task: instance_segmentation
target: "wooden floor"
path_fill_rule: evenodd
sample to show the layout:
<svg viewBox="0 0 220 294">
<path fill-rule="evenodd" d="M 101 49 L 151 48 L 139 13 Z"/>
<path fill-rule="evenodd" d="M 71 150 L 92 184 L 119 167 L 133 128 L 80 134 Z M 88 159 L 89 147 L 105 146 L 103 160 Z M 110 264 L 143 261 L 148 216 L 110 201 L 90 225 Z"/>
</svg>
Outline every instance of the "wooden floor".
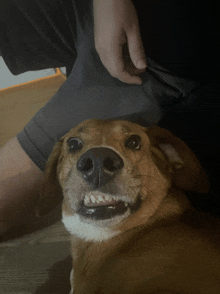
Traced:
<svg viewBox="0 0 220 294">
<path fill-rule="evenodd" d="M 71 268 L 71 261 L 69 236 L 60 220 L 54 224 L 40 230 L 12 240 L 2 241 L 0 244 L 0 294 L 56 294 L 69 293 L 70 289 L 69 279 Z"/>
</svg>

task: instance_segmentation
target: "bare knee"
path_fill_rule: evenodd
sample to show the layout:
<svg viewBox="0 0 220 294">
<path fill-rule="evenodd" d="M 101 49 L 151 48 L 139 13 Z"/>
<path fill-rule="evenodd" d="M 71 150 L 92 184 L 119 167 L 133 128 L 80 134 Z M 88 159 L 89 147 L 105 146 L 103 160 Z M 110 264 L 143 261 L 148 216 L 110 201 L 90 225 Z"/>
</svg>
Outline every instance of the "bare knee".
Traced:
<svg viewBox="0 0 220 294">
<path fill-rule="evenodd" d="M 37 199 L 38 201 L 40 188 L 43 179 L 43 173 L 32 161 L 21 147 L 16 137 L 13 137 L 0 151 L 0 232 L 4 233 L 8 230 L 25 222 L 26 218 L 33 212 Z"/>
</svg>

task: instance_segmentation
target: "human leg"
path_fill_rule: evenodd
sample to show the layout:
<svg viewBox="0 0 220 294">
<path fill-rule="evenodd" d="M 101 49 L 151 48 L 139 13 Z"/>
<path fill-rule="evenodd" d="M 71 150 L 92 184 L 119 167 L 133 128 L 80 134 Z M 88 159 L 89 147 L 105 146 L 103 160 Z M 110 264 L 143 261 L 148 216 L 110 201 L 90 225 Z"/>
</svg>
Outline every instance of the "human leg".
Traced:
<svg viewBox="0 0 220 294">
<path fill-rule="evenodd" d="M 24 225 L 31 216 L 33 219 L 33 209 L 39 196 L 41 184 L 43 180 L 43 173 L 33 162 L 24 151 L 21 147 L 16 137 L 13 137 L 0 151 L 0 235 L 6 232 L 15 226 Z"/>
</svg>

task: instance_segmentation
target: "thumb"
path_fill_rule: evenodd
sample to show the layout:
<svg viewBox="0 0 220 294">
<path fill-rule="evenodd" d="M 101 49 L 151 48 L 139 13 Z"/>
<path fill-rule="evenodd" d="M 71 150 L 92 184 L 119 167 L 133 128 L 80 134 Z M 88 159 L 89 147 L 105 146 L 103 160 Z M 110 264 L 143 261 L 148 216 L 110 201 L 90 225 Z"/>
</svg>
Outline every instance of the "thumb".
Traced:
<svg viewBox="0 0 220 294">
<path fill-rule="evenodd" d="M 137 69 L 143 69 L 147 67 L 147 65 L 146 58 L 142 41 L 139 29 L 136 28 L 128 32 L 127 33 L 127 43 L 130 57 L 134 65 Z"/>
</svg>

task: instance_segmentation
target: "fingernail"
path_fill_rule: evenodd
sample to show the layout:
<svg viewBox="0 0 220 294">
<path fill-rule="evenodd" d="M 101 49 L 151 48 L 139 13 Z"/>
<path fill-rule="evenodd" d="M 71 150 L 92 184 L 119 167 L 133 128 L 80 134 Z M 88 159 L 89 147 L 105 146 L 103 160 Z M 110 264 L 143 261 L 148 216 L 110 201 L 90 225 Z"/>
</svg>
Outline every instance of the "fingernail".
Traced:
<svg viewBox="0 0 220 294">
<path fill-rule="evenodd" d="M 140 69 L 147 67 L 147 64 L 145 60 L 138 60 L 137 63 L 137 67 Z"/>
</svg>

